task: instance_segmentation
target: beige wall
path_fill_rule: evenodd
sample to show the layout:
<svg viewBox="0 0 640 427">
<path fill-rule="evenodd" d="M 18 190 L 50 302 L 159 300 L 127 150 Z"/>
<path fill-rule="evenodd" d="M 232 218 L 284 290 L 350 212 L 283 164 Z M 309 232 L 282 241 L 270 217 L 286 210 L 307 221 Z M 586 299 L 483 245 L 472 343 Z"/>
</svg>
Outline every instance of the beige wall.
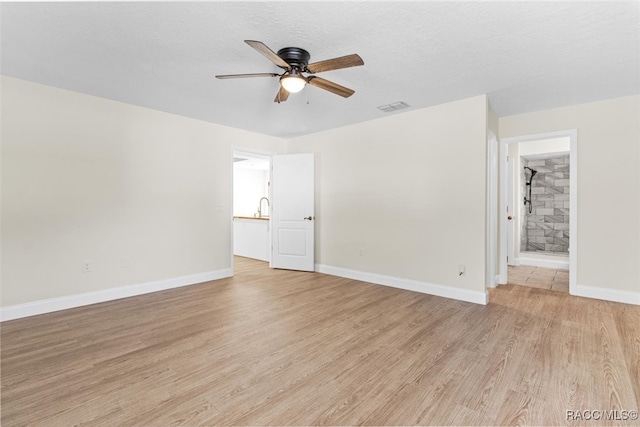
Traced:
<svg viewBox="0 0 640 427">
<path fill-rule="evenodd" d="M 2 77 L 2 302 L 3 306 L 230 268 L 231 167 L 232 145 L 282 153 L 285 142 L 279 139 L 10 78 Z M 82 264 L 86 259 L 93 264 L 93 273 L 82 273 Z"/>
<path fill-rule="evenodd" d="M 621 98 L 544 111 L 500 118 L 500 137 L 515 137 L 577 128 L 578 193 L 577 226 L 578 263 L 576 282 L 580 285 L 627 291 L 640 292 L 640 96 Z"/>
<path fill-rule="evenodd" d="M 316 262 L 324 265 L 485 292 L 485 243 L 487 102 L 485 95 L 413 111 L 293 139 L 288 142 L 288 152 L 314 152 L 316 157 Z M 466 265 L 466 276 L 458 276 L 458 264 Z"/>
<path fill-rule="evenodd" d="M 389 116 L 288 141 L 14 79 L 2 77 L 2 302 L 4 306 L 225 269 L 230 267 L 231 147 L 276 153 L 314 152 L 316 156 L 316 262 L 325 265 L 478 291 L 485 287 L 486 131 L 496 131 L 496 119 L 483 96 Z M 635 96 L 498 119 L 500 138 L 578 128 L 578 284 L 638 292 L 640 280 L 640 97 Z M 82 273 L 82 261 L 92 261 L 93 273 Z M 458 277 L 458 264 L 466 265 L 466 275 Z"/>
<path fill-rule="evenodd" d="M 487 125 L 488 131 L 489 131 L 493 132 L 496 137 L 499 137 L 499 118 L 495 112 L 489 107 L 488 106 L 487 119 Z"/>
</svg>

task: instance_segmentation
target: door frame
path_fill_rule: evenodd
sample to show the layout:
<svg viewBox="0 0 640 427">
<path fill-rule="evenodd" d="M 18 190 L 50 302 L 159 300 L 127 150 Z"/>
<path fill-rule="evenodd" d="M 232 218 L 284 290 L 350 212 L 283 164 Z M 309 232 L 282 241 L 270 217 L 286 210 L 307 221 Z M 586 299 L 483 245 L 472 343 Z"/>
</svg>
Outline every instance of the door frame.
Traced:
<svg viewBox="0 0 640 427">
<path fill-rule="evenodd" d="M 570 233 L 569 244 L 569 293 L 573 295 L 577 282 L 577 262 L 578 258 L 577 233 L 577 218 L 578 166 L 577 128 L 567 130 L 505 138 L 501 138 L 499 142 L 499 169 L 500 191 L 499 203 L 500 221 L 500 235 L 498 252 L 499 266 L 499 284 L 507 284 L 507 264 L 506 260 L 507 244 L 507 235 L 506 231 L 507 223 L 507 166 L 508 144 L 566 137 L 570 137 L 570 222 L 569 229 Z M 494 190 L 490 187 L 490 192 Z"/>
<path fill-rule="evenodd" d="M 512 216 L 512 220 L 507 221 L 506 229 L 505 231 L 507 235 L 507 247 L 505 251 L 507 258 L 507 265 L 516 265 L 515 252 L 515 239 L 518 234 L 516 231 L 516 225 L 519 225 L 519 219 L 516 214 L 515 207 L 516 200 L 520 200 L 515 195 L 515 189 L 514 182 L 516 177 L 515 172 L 517 164 L 517 159 L 510 158 L 507 162 L 506 180 L 507 194 L 505 198 L 506 204 L 512 208 L 510 212 L 507 212 L 507 217 Z"/>
<path fill-rule="evenodd" d="M 230 224 L 230 241 L 229 245 L 230 261 L 230 266 L 233 276 L 234 274 L 234 214 L 233 210 L 234 202 L 234 158 L 237 154 L 248 156 L 251 158 L 265 159 L 269 161 L 269 178 L 271 181 L 272 171 L 272 157 L 277 153 L 251 148 L 232 145 L 230 155 L 230 197 L 229 195 L 230 210 L 231 214 L 229 218 Z M 271 185 L 269 191 L 269 200 L 271 200 Z M 270 219 L 269 221 L 269 229 L 270 227 Z"/>
<path fill-rule="evenodd" d="M 496 255 L 498 248 L 498 202 L 496 189 L 498 182 L 497 172 L 498 168 L 497 161 L 498 139 L 494 132 L 487 130 L 487 185 L 489 189 L 487 197 L 486 244 L 487 261 L 485 282 L 486 284 L 485 289 L 495 287 L 497 283 L 496 266 Z"/>
</svg>

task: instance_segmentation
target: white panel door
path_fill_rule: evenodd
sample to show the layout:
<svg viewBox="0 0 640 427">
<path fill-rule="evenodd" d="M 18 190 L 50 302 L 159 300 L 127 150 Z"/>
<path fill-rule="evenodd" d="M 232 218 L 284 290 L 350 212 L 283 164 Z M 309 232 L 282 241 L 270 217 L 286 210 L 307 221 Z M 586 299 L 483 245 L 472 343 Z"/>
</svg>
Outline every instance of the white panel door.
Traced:
<svg viewBox="0 0 640 427">
<path fill-rule="evenodd" d="M 271 267 L 276 268 L 309 271 L 314 271 L 314 154 L 294 154 L 290 155 L 273 156 L 272 161 L 272 213 L 271 217 L 272 229 L 272 248 Z"/>
</svg>

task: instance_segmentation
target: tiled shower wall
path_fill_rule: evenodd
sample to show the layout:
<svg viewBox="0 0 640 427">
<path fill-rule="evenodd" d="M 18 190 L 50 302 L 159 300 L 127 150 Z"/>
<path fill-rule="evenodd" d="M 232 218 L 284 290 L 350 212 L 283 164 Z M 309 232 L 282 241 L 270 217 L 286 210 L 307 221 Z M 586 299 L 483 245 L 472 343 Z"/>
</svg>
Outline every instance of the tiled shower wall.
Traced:
<svg viewBox="0 0 640 427">
<path fill-rule="evenodd" d="M 537 171 L 532 182 L 532 213 L 529 213 L 529 206 L 521 205 L 523 214 L 521 218 L 522 229 L 521 236 L 521 251 L 538 252 L 567 255 L 569 246 L 569 154 L 554 154 L 547 157 L 532 159 L 521 158 L 521 189 L 523 197 L 528 195 L 528 189 L 526 185 L 531 173 L 523 167 L 528 167 Z M 521 203 L 525 202 L 522 198 Z"/>
</svg>

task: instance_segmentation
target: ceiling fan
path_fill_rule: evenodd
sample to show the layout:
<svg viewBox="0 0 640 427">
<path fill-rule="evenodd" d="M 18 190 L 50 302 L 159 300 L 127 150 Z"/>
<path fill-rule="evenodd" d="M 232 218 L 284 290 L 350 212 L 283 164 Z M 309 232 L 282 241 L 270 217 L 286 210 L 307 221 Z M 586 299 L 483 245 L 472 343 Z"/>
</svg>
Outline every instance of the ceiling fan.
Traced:
<svg viewBox="0 0 640 427">
<path fill-rule="evenodd" d="M 275 73 L 264 73 L 221 75 L 215 75 L 219 79 L 263 77 L 279 77 L 280 87 L 274 101 L 279 103 L 287 100 L 290 93 L 295 93 L 300 91 L 308 84 L 328 91 L 346 98 L 354 94 L 353 90 L 314 75 L 321 72 L 364 65 L 363 61 L 359 55 L 353 54 L 309 64 L 310 54 L 306 50 L 296 47 L 288 47 L 281 49 L 276 53 L 260 41 L 245 40 L 246 43 L 285 71 L 281 74 Z M 308 73 L 313 75 L 306 76 L 302 73 Z"/>
</svg>

